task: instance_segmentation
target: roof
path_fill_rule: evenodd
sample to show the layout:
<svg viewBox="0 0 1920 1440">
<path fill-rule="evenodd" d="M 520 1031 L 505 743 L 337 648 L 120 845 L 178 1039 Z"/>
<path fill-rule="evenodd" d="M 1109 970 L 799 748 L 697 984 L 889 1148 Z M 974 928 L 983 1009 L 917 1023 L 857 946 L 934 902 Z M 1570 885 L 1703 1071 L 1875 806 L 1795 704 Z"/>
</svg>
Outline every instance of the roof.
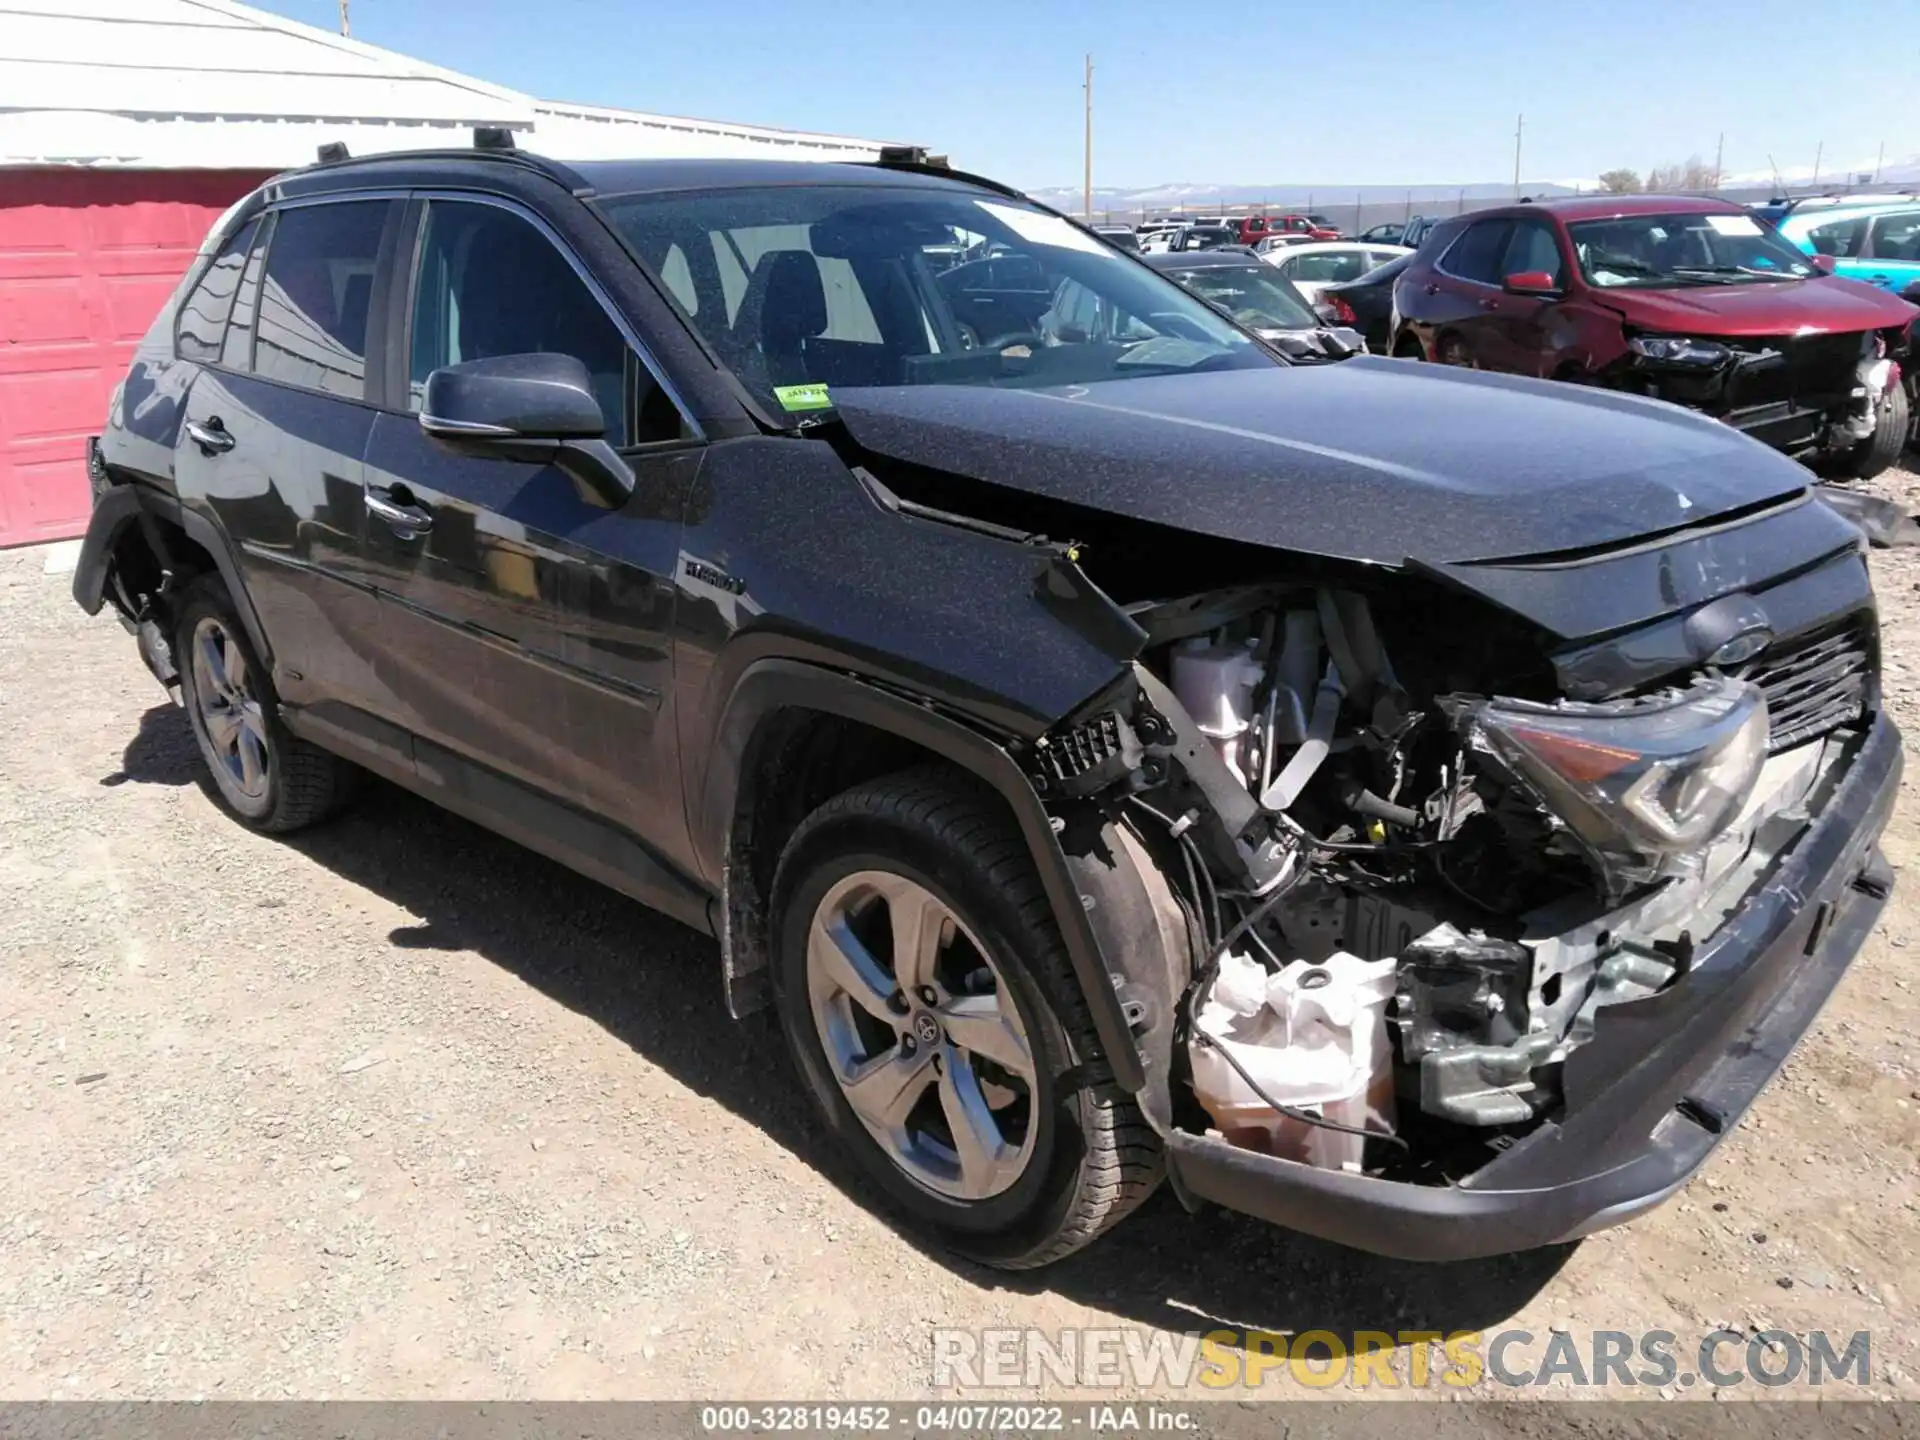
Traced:
<svg viewBox="0 0 1920 1440">
<path fill-rule="evenodd" d="M 855 159 L 876 157 L 881 142 L 548 101 L 228 0 L 0 0 L 0 165 L 95 165 L 147 168 L 279 169 L 309 163 L 322 143 L 343 142 L 355 154 L 469 144 L 471 128 L 485 124 L 540 137 L 540 150 L 559 157 L 715 155 L 776 151 L 807 157 Z"/>
<path fill-rule="evenodd" d="M 1746 208 L 1732 201 L 1707 196 L 1678 194 L 1605 194 L 1551 199 L 1470 212 L 1470 219 L 1545 213 L 1569 221 L 1665 214 L 1747 213 Z"/>
<path fill-rule="evenodd" d="M 712 159 L 628 159 L 585 162 L 571 165 L 602 198 L 629 194 L 718 188 L 840 184 L 844 185 L 937 188 L 971 186 L 972 177 L 904 168 L 883 168 L 876 165 L 795 160 L 729 157 Z"/>
</svg>

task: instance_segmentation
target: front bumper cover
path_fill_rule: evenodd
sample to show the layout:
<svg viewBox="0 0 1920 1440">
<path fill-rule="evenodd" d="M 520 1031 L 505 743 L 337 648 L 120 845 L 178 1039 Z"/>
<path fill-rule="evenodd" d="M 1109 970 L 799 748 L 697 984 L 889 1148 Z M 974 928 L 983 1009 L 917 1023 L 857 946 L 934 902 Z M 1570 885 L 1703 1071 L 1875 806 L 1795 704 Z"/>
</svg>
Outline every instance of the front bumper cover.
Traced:
<svg viewBox="0 0 1920 1440">
<path fill-rule="evenodd" d="M 1891 892 L 1892 875 L 1876 843 L 1894 804 L 1903 763 L 1899 733 L 1882 715 L 1865 735 L 1830 802 L 1742 909 L 1702 946 L 1688 975 L 1657 995 L 1599 1011 L 1594 1038 L 1567 1060 L 1564 1076 L 1565 1109 L 1456 1187 L 1430 1187 L 1323 1169 L 1240 1149 L 1215 1138 L 1177 1131 L 1168 1141 L 1168 1164 L 1182 1193 L 1341 1244 L 1400 1259 L 1436 1261 L 1471 1259 L 1569 1241 L 1635 1217 L 1682 1188 L 1782 1065 L 1861 947 Z"/>
</svg>

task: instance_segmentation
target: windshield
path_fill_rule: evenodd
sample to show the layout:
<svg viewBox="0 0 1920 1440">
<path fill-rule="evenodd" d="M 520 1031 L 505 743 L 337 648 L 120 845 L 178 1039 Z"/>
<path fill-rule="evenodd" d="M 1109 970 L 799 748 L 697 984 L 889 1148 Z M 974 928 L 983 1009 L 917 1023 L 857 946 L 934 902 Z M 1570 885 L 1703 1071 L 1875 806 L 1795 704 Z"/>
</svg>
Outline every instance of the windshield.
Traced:
<svg viewBox="0 0 1920 1440">
<path fill-rule="evenodd" d="M 1299 292 L 1265 263 L 1256 262 L 1243 266 L 1205 266 L 1186 269 L 1165 266 L 1162 270 L 1188 289 L 1233 318 L 1239 325 L 1256 330 L 1317 327 L 1321 323 Z"/>
<path fill-rule="evenodd" d="M 1181 288 L 1067 220 L 1014 200 L 970 190 L 889 186 L 788 186 L 610 197 L 595 202 L 719 357 L 770 413 L 800 426 L 832 410 L 834 392 L 851 388 L 902 385 L 1047 386 L 1277 364 L 1258 344 Z"/>
<path fill-rule="evenodd" d="M 1760 283 L 1809 278 L 1819 273 L 1799 251 L 1788 245 L 1747 214 L 1708 213 L 1637 216 L 1571 223 L 1568 228 L 1582 272 L 1595 286 L 1657 288 L 1686 285 Z"/>
</svg>

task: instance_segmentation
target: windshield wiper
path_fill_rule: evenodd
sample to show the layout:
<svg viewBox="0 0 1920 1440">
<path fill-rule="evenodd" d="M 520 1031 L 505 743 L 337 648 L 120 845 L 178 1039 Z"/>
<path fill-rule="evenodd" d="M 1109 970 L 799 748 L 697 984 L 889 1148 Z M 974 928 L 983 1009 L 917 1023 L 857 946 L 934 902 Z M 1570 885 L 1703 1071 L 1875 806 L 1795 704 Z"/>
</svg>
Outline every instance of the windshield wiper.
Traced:
<svg viewBox="0 0 1920 1440">
<path fill-rule="evenodd" d="M 1701 275 L 1719 278 L 1748 277 L 1764 279 L 1792 280 L 1802 278 L 1788 272 L 1733 265 L 1717 265 L 1713 266 L 1674 266 L 1672 273 L 1682 275 Z"/>
</svg>

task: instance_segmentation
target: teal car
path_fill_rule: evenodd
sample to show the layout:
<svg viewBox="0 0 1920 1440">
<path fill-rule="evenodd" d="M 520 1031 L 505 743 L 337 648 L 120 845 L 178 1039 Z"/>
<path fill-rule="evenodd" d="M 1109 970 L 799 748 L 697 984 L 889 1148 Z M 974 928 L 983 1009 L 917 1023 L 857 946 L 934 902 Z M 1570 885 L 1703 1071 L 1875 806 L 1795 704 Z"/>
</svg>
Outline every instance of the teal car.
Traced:
<svg viewBox="0 0 1920 1440">
<path fill-rule="evenodd" d="M 1807 254 L 1830 257 L 1836 274 L 1900 293 L 1920 282 L 1920 194 L 1828 199 L 1789 206 L 1776 220 L 1780 236 Z"/>
</svg>

